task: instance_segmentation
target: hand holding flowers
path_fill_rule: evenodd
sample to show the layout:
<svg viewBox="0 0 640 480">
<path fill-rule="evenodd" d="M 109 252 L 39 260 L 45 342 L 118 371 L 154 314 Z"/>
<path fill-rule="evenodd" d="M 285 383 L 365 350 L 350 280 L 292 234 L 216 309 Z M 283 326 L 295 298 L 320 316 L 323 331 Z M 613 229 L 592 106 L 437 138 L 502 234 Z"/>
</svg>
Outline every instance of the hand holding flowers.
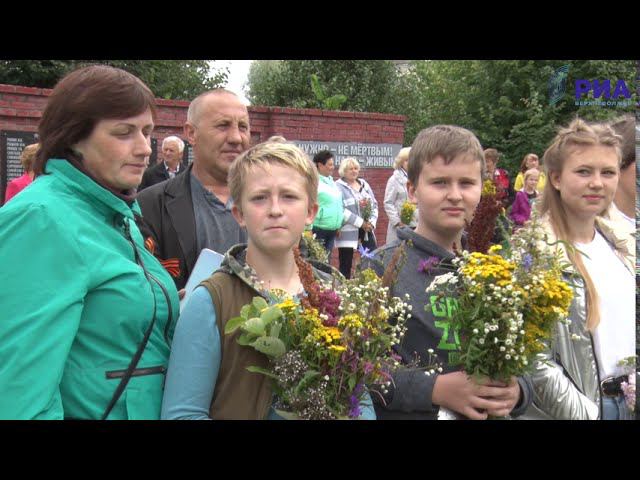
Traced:
<svg viewBox="0 0 640 480">
<path fill-rule="evenodd" d="M 509 383 L 512 377 L 521 375 L 531 370 L 536 356 L 545 349 L 545 342 L 551 338 L 556 322 L 566 319 L 573 294 L 571 289 L 562 278 L 560 260 L 549 250 L 539 247 L 543 234 L 535 214 L 529 223 L 512 236 L 509 250 L 503 250 L 501 246 L 494 245 L 485 253 L 464 251 L 453 261 L 455 270 L 439 277 L 427 288 L 427 292 L 434 294 L 447 294 L 457 297 L 458 305 L 451 322 L 459 331 L 461 346 L 461 361 L 465 372 L 477 377 L 485 377 Z"/>
<path fill-rule="evenodd" d="M 368 198 L 362 198 L 359 203 L 360 210 L 360 214 L 365 224 L 369 222 L 371 218 L 372 214 L 372 201 Z M 368 230 L 365 230 L 364 241 L 368 241 Z"/>
</svg>

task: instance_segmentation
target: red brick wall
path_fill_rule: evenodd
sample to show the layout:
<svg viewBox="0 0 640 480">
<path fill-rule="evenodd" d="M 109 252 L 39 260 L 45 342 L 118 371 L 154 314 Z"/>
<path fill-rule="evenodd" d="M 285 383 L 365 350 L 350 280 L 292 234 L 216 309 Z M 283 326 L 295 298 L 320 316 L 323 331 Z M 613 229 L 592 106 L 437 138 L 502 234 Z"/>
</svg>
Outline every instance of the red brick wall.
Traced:
<svg viewBox="0 0 640 480">
<path fill-rule="evenodd" d="M 391 114 L 327 111 L 312 109 L 249 106 L 249 111 L 253 144 L 264 141 L 273 135 L 281 135 L 290 140 L 403 144 L 405 117 Z M 52 90 L 0 84 L 0 130 L 13 130 L 35 132 L 44 107 Z M 157 99 L 158 111 L 156 126 L 152 135 L 160 143 L 166 136 L 173 135 L 183 137 L 183 127 L 186 117 L 189 102 L 172 100 Z M 384 243 L 388 221 L 382 205 L 386 183 L 392 169 L 362 169 L 361 174 L 370 183 L 378 201 L 380 213 L 376 231 L 379 246 Z"/>
</svg>

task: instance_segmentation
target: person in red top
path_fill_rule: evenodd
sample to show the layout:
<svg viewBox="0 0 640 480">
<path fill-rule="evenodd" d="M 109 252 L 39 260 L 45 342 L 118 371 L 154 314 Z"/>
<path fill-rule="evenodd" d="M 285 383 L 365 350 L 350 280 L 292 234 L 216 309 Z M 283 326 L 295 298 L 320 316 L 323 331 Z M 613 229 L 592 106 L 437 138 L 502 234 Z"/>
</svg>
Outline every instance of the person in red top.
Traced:
<svg viewBox="0 0 640 480">
<path fill-rule="evenodd" d="M 7 186 L 5 194 L 5 203 L 7 202 L 26 187 L 33 181 L 34 173 L 32 169 L 32 165 L 39 147 L 37 143 L 25 147 L 20 158 L 22 166 L 25 172 L 23 175 L 11 181 Z"/>
<path fill-rule="evenodd" d="M 497 167 L 499 159 L 499 152 L 493 148 L 484 149 L 484 155 L 486 166 L 487 178 L 493 179 L 497 189 L 497 198 L 503 202 L 505 208 L 510 204 L 510 180 L 509 175 L 506 170 Z"/>
</svg>

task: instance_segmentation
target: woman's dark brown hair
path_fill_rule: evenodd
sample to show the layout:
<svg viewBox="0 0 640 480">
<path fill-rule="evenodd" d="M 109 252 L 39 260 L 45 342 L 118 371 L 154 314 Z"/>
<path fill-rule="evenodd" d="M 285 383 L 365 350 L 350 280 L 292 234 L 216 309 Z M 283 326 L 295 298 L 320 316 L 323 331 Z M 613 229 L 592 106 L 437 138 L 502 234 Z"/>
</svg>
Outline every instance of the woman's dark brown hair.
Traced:
<svg viewBox="0 0 640 480">
<path fill-rule="evenodd" d="M 156 115 L 155 98 L 150 89 L 137 77 L 123 70 L 103 65 L 93 65 L 75 70 L 60 80 L 51 93 L 39 124 L 38 131 L 40 142 L 40 148 L 33 165 L 35 175 L 43 174 L 48 160 L 54 158 L 80 159 L 72 150 L 72 146 L 90 136 L 97 123 L 104 119 L 127 118 L 141 114 L 149 108 L 155 121 Z"/>
</svg>

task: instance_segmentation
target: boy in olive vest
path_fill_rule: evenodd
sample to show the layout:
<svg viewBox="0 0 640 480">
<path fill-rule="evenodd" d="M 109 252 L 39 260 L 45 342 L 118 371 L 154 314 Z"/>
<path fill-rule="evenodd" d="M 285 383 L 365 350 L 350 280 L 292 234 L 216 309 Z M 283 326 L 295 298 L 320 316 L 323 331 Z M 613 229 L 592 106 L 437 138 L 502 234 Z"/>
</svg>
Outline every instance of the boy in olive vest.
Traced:
<svg viewBox="0 0 640 480">
<path fill-rule="evenodd" d="M 268 358 L 250 346 L 238 345 L 237 340 L 240 330 L 224 336 L 225 325 L 232 318 L 240 315 L 241 308 L 259 294 L 269 301 L 269 290 L 278 289 L 295 298 L 304 293 L 293 253 L 306 226 L 312 224 L 317 211 L 318 172 L 304 153 L 293 144 L 266 142 L 249 149 L 235 160 L 229 171 L 229 184 L 233 204 L 232 212 L 239 224 L 248 231 L 248 243 L 234 246 L 226 254 L 221 268 L 194 290 L 180 317 L 175 333 L 167 375 L 162 411 L 162 419 L 279 419 L 272 408 L 273 396 L 269 377 L 247 371 L 248 366 L 268 367 Z M 316 277 L 331 281 L 331 275 L 315 270 Z M 373 410 L 369 409 L 366 413 L 373 418 Z"/>
</svg>

